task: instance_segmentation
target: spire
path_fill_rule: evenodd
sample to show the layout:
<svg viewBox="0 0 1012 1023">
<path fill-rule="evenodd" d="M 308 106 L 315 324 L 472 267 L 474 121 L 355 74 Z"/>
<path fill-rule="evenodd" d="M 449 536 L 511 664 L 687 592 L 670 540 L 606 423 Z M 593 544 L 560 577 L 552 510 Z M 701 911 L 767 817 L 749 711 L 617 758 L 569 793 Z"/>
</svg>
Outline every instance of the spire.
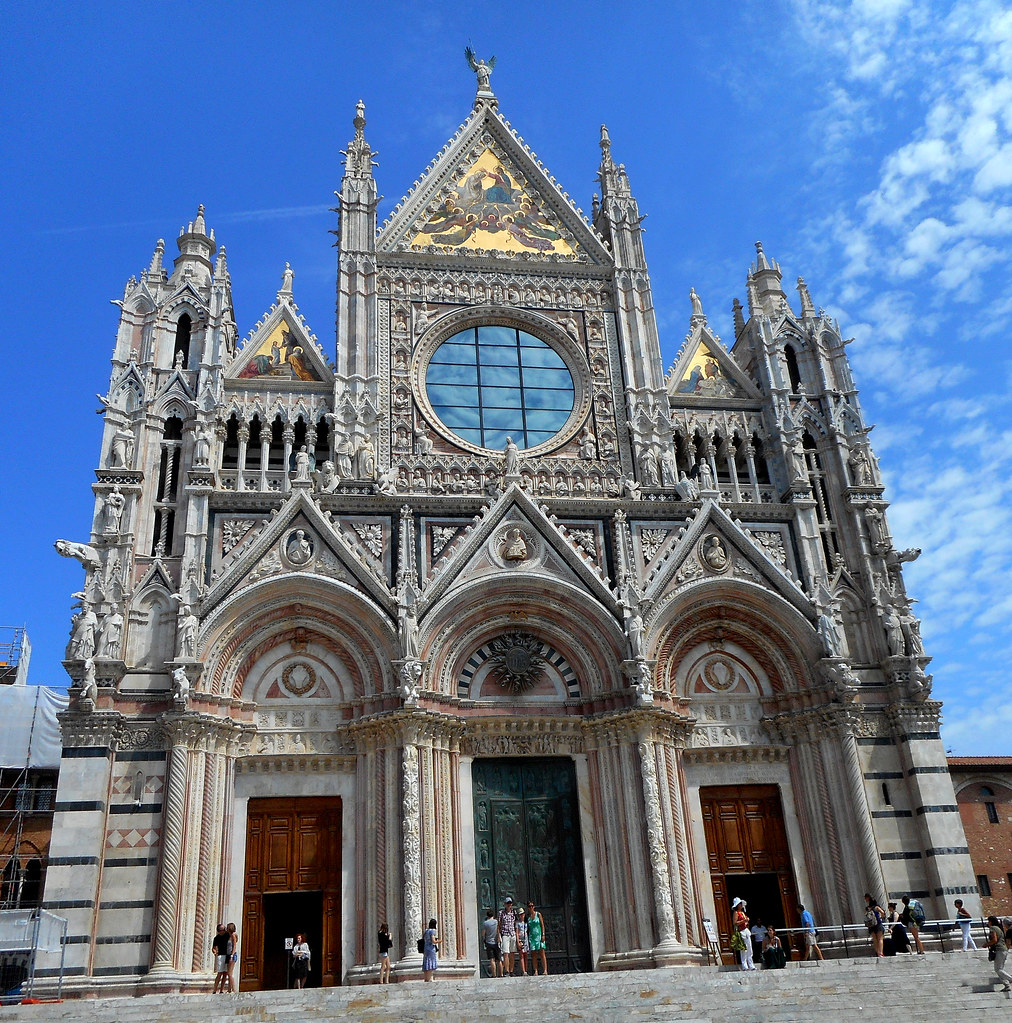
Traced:
<svg viewBox="0 0 1012 1023">
<path fill-rule="evenodd" d="M 212 269 L 211 258 L 217 250 L 213 230 L 207 231 L 204 215 L 205 209 L 202 203 L 198 208 L 197 217 L 181 229 L 177 242 L 181 254 L 174 260 L 174 274 L 187 264 L 194 269 L 199 266 L 201 276 L 211 277 Z"/>
<path fill-rule="evenodd" d="M 356 105 L 356 114 L 353 120 L 355 133 L 345 152 L 346 160 L 346 176 L 372 177 L 375 156 L 364 136 L 364 130 L 366 123 L 364 102 L 360 99 Z"/>
<path fill-rule="evenodd" d="M 745 325 L 745 320 L 742 305 L 739 299 L 735 298 L 733 302 L 734 332 L 736 339 L 744 329 Z"/>
<path fill-rule="evenodd" d="M 755 280 L 752 273 L 748 273 L 746 281 L 747 299 L 749 314 L 750 317 L 754 316 L 760 311 L 761 307 L 758 296 Z"/>
<path fill-rule="evenodd" d="M 163 263 L 163 257 L 165 249 L 165 244 L 164 239 L 158 238 L 148 269 L 143 276 L 146 279 L 165 279 L 165 274 Z"/>
<path fill-rule="evenodd" d="M 598 179 L 601 185 L 602 199 L 606 200 L 610 196 L 620 194 L 629 194 L 628 181 L 624 171 L 624 167 L 617 167 L 612 157 L 610 136 L 606 125 L 602 124 L 599 143 L 602 153 L 601 162 L 598 174 Z M 622 180 L 625 176 L 624 187 Z"/>
<path fill-rule="evenodd" d="M 283 277 L 282 286 L 277 295 L 277 300 L 279 303 L 285 300 L 291 300 L 293 297 L 292 283 L 293 285 L 294 272 L 291 268 L 289 263 L 286 261 Z"/>
<path fill-rule="evenodd" d="M 498 104 L 490 85 L 490 77 L 496 63 L 496 57 L 492 56 L 487 62 L 478 58 L 469 44 L 465 49 L 465 57 L 470 67 L 477 77 L 477 87 L 474 105 L 475 111 L 483 103 L 496 108 Z"/>
<path fill-rule="evenodd" d="M 227 281 L 229 277 L 227 265 L 227 255 L 225 246 L 221 245 L 215 267 L 215 279 L 219 281 Z"/>
<path fill-rule="evenodd" d="M 797 277 L 797 289 L 800 295 L 801 311 L 801 317 L 804 319 L 816 317 L 815 309 L 808 289 L 803 277 Z"/>
<path fill-rule="evenodd" d="M 786 302 L 786 296 L 781 287 L 782 276 L 779 264 L 767 258 L 760 240 L 755 243 L 756 259 L 749 276 L 754 287 L 757 300 L 763 311 L 768 315 L 774 315 L 782 303 Z M 758 310 L 752 306 L 752 300 L 750 296 L 750 310 L 753 314 Z"/>
</svg>

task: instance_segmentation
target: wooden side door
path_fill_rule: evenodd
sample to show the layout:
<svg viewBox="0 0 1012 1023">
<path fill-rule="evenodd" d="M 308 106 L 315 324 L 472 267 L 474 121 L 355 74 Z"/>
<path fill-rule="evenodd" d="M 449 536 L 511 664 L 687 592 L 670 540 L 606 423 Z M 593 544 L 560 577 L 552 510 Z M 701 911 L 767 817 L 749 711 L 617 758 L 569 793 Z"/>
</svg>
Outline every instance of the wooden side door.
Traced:
<svg viewBox="0 0 1012 1023">
<path fill-rule="evenodd" d="M 261 990 L 264 983 L 264 962 L 266 931 L 264 895 L 318 892 L 322 894 L 321 947 L 315 951 L 314 962 L 319 964 L 322 986 L 332 986 L 340 983 L 341 955 L 340 941 L 341 819 L 341 798 L 252 799 L 248 804 L 243 915 L 243 931 L 240 937 L 240 983 L 243 990 Z"/>
</svg>

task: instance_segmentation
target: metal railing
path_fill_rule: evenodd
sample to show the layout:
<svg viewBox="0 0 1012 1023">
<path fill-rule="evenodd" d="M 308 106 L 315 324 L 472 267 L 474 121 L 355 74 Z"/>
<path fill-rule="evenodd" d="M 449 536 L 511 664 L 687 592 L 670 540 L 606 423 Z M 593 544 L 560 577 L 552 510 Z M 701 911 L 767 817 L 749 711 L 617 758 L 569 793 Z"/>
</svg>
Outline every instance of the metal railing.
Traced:
<svg viewBox="0 0 1012 1023">
<path fill-rule="evenodd" d="M 61 997 L 64 969 L 67 920 L 42 909 L 0 909 L 0 1004 L 15 1004 L 34 997 L 36 960 L 38 951 L 60 953 L 56 998 Z"/>
<path fill-rule="evenodd" d="M 825 958 L 854 958 L 875 956 L 874 946 L 866 925 L 858 924 L 817 924 L 817 943 Z M 962 927 L 952 918 L 925 921 L 919 928 L 919 936 L 926 951 L 954 952 L 962 950 Z M 789 947 L 796 957 L 804 959 L 807 951 L 805 941 L 806 928 L 784 928 L 775 930 L 786 951 Z M 971 920 L 970 931 L 978 949 L 985 948 L 988 926 L 984 918 Z M 896 949 L 889 950 L 892 929 L 896 924 L 883 923 L 887 955 L 897 955 Z M 910 954 L 917 953 L 912 932 L 906 927 Z"/>
</svg>

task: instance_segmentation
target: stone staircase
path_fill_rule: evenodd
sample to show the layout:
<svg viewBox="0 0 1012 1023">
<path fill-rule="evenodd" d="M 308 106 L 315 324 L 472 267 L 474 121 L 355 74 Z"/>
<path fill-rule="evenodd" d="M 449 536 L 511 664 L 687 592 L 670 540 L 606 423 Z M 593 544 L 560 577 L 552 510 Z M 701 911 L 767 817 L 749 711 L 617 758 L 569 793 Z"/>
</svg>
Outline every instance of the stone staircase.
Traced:
<svg viewBox="0 0 1012 1023">
<path fill-rule="evenodd" d="M 202 1023 L 235 1020 L 241 1023 L 304 1023 L 308 1020 L 346 1020 L 364 1023 L 469 1023 L 502 1017 L 513 1023 L 752 1023 L 849 1023 L 862 1020 L 894 1019 L 903 1023 L 937 1023 L 986 1018 L 1012 1020 L 1012 997 L 1002 992 L 984 951 L 877 959 L 842 960 L 788 965 L 785 970 L 746 974 L 727 968 L 684 968 L 561 976 L 401 983 L 393 985 L 248 993 L 226 996 L 199 994 L 96 999 L 0 1008 L 0 1022 L 16 1017 L 23 1023 Z"/>
</svg>

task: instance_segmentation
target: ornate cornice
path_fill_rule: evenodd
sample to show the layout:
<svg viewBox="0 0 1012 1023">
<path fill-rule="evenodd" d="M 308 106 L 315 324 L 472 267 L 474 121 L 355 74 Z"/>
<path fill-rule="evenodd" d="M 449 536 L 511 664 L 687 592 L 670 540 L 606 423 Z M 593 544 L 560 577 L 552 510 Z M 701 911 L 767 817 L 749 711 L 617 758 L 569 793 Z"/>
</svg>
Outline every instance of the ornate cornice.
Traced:
<svg viewBox="0 0 1012 1023">
<path fill-rule="evenodd" d="M 112 750 L 118 749 L 125 719 L 121 713 L 109 711 L 96 711 L 89 713 L 67 710 L 57 715 L 60 724 L 63 747 L 106 747 Z"/>
<path fill-rule="evenodd" d="M 787 762 L 791 752 L 785 747 L 768 747 L 720 747 L 696 748 L 685 750 L 682 756 L 684 764 L 741 764 L 746 763 L 759 764 Z"/>
<path fill-rule="evenodd" d="M 570 718 L 497 718 L 466 722 L 466 730 L 461 740 L 461 753 L 473 757 L 492 756 L 568 755 L 584 752 L 584 738 L 581 721 Z"/>
</svg>

